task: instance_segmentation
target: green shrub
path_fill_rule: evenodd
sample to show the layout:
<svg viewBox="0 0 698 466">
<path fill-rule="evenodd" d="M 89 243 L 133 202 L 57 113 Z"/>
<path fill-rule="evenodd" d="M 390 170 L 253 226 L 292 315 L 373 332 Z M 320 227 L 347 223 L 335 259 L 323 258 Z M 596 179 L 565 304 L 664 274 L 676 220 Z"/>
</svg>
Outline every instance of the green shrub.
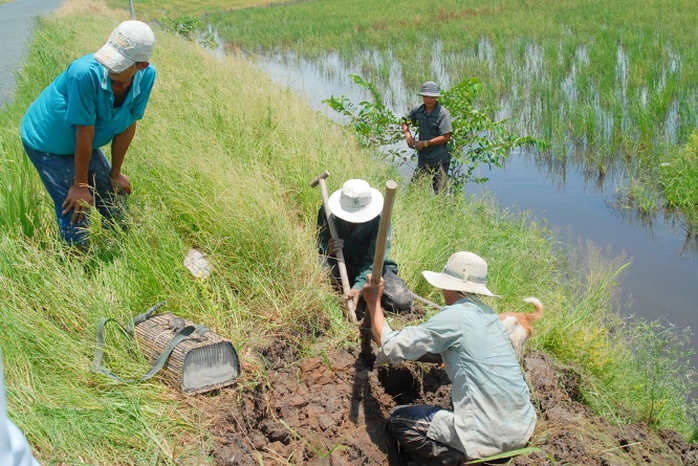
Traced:
<svg viewBox="0 0 698 466">
<path fill-rule="evenodd" d="M 487 178 L 479 178 L 473 175 L 476 168 L 482 163 L 492 166 L 500 167 L 502 162 L 513 149 L 527 146 L 546 147 L 542 140 L 517 135 L 506 129 L 506 120 L 494 121 L 488 116 L 495 113 L 496 109 L 492 107 L 481 109 L 475 105 L 475 101 L 482 88 L 479 78 L 472 77 L 465 80 L 448 90 L 443 92 L 439 102 L 451 112 L 453 129 L 448 146 L 452 160 L 448 175 L 455 192 L 459 192 L 466 182 L 471 181 L 479 183 L 487 181 Z M 392 161 L 408 162 L 417 158 L 417 152 L 396 146 L 404 138 L 400 123 L 407 117 L 398 117 L 384 105 L 382 97 L 376 86 L 357 75 L 350 75 L 354 82 L 370 92 L 373 101 L 352 102 L 345 96 L 337 98 L 333 96 L 325 101 L 333 110 L 349 118 L 359 142 L 366 147 L 370 147 Z"/>
</svg>

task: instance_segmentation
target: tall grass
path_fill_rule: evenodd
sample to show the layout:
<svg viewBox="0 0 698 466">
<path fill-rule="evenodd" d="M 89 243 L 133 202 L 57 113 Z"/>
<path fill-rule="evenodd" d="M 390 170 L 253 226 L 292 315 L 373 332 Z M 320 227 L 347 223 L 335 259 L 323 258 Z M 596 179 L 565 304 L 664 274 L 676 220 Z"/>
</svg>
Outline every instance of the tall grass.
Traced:
<svg viewBox="0 0 698 466">
<path fill-rule="evenodd" d="M 698 132 L 693 132 L 684 147 L 676 154 L 669 153 L 660 165 L 659 172 L 659 181 L 665 194 L 667 204 L 673 208 L 686 211 L 692 220 L 694 225 L 698 225 L 698 186 L 695 182 L 698 178 Z M 695 236 L 698 233 L 694 230 L 686 232 Z"/>
<path fill-rule="evenodd" d="M 24 110 L 48 82 L 74 58 L 97 49 L 124 14 L 104 9 L 101 3 L 68 1 L 58 15 L 42 22 L 18 81 L 16 100 L 0 112 L 2 167 L 0 174 L 0 322 L 10 416 L 26 434 L 43 464 L 131 465 L 136 464 L 208 464 L 210 417 L 203 409 L 207 398 L 186 398 L 156 379 L 140 385 L 119 385 L 89 371 L 98 320 L 105 315 L 123 322 L 160 300 L 167 300 L 167 310 L 205 325 L 234 342 L 245 369 L 237 385 L 242 388 L 263 379 L 263 368 L 255 355 L 279 340 L 304 354 L 313 354 L 316 336 L 325 335 L 339 344 L 358 344 L 358 332 L 345 321 L 340 301 L 317 266 L 314 229 L 320 194 L 308 182 L 327 169 L 329 190 L 337 189 L 345 179 L 359 177 L 378 187 L 398 173 L 358 149 L 353 136 L 314 112 L 289 91 L 274 86 L 242 57 L 216 57 L 195 44 L 156 30 L 157 46 L 152 60 L 159 74 L 145 118 L 141 122 L 123 168 L 133 185 L 131 225 L 127 233 L 105 229 L 96 217 L 90 249 L 81 257 L 58 241 L 52 205 L 22 151 L 17 129 Z M 550 309 L 532 344 L 580 366 L 588 386 L 599 390 L 621 423 L 640 418 L 647 412 L 646 398 L 639 401 L 618 394 L 634 392 L 639 377 L 620 368 L 645 363 L 629 351 L 628 329 L 615 322 L 588 335 L 586 319 L 602 325 L 613 315 L 611 295 L 618 264 L 593 263 L 582 271 L 556 248 L 549 232 L 523 217 L 511 217 L 495 206 L 466 199 L 433 196 L 428 186 L 410 186 L 399 191 L 395 207 L 393 252 L 409 285 L 422 295 L 438 300 L 438 294 L 419 277 L 422 269 L 439 270 L 453 250 L 473 249 L 490 262 L 490 286 L 505 298 L 492 304 L 499 310 L 520 308 L 522 296 L 537 294 Z M 660 383 L 653 385 L 653 401 L 674 400 L 685 411 L 652 411 L 658 425 L 690 434 L 693 423 L 686 400 L 686 385 L 673 383 L 674 368 L 662 368 Z M 106 361 L 113 370 L 128 377 L 140 375 L 148 367 L 131 342 L 109 333 Z M 191 246 L 203 250 L 214 267 L 211 278 L 194 279 L 181 262 Z"/>
</svg>

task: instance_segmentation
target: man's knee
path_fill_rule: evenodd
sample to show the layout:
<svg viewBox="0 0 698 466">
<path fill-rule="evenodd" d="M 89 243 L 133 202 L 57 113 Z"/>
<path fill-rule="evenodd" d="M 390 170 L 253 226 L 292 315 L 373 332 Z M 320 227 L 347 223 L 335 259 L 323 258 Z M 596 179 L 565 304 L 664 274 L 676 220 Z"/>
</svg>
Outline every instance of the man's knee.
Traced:
<svg viewBox="0 0 698 466">
<path fill-rule="evenodd" d="M 390 432 L 401 447 L 405 449 L 414 460 L 421 464 L 437 465 L 460 465 L 465 459 L 465 455 L 457 449 L 429 438 L 428 433 L 431 422 L 435 414 L 443 408 L 426 405 L 406 405 L 396 407 L 391 410 L 388 425 Z"/>
<path fill-rule="evenodd" d="M 416 425 L 419 419 L 415 418 L 414 413 L 415 406 L 405 405 L 407 406 L 395 406 L 390 412 L 387 424 L 390 431 L 398 442 L 404 443 L 406 437 L 414 438 L 414 436 L 426 436 L 426 432 L 418 432 Z"/>
<path fill-rule="evenodd" d="M 87 245 L 89 234 L 89 222 L 86 217 L 82 222 L 70 225 L 69 215 L 72 215 L 72 211 L 68 216 L 62 216 L 57 219 L 60 237 L 68 244 L 77 246 L 80 245 Z"/>
<path fill-rule="evenodd" d="M 383 307 L 391 312 L 410 310 L 412 303 L 412 294 L 403 279 L 396 275 L 394 271 L 387 269 L 383 276 L 385 285 L 382 303 Z"/>
</svg>

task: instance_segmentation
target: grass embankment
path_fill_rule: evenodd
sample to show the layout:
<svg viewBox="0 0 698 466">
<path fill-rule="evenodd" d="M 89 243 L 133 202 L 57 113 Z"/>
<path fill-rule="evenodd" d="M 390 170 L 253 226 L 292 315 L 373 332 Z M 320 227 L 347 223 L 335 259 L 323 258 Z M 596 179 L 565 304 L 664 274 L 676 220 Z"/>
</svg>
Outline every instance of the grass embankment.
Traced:
<svg viewBox="0 0 698 466">
<path fill-rule="evenodd" d="M 153 60 L 159 75 L 150 103 L 124 167 L 134 187 L 131 230 L 126 234 L 101 229 L 96 221 L 91 251 L 78 258 L 58 242 L 51 203 L 21 148 L 17 130 L 23 112 L 44 86 L 76 56 L 96 50 L 123 16 L 92 2 L 68 2 L 59 14 L 42 23 L 19 81 L 15 101 L 0 113 L 0 244 L 0 320 L 10 416 L 26 434 L 43 464 L 206 464 L 209 447 L 207 397 L 185 398 L 157 380 L 124 387 L 89 371 L 98 320 L 105 315 L 124 322 L 161 299 L 168 301 L 167 310 L 205 325 L 235 342 L 245 370 L 237 386 L 245 387 L 264 380 L 264 369 L 253 351 L 281 338 L 300 348 L 302 354 L 315 354 L 315 336 L 325 334 L 336 344 L 358 344 L 358 331 L 344 320 L 341 304 L 318 269 L 314 243 L 315 218 L 320 194 L 308 182 L 324 170 L 330 171 L 329 190 L 335 190 L 349 177 L 363 177 L 378 187 L 397 174 L 356 147 L 353 136 L 317 114 L 291 92 L 274 86 L 249 63 L 236 57 L 216 58 L 200 47 L 156 30 L 157 45 Z M 402 265 L 402 274 L 417 293 L 437 301 L 441 298 L 419 277 L 422 269 L 439 270 L 453 250 L 475 250 L 491 263 L 490 287 L 505 297 L 492 303 L 499 310 L 522 309 L 521 297 L 537 294 L 549 309 L 530 344 L 579 366 L 584 375 L 583 394 L 596 411 L 619 422 L 643 418 L 689 435 L 693 426 L 685 399 L 690 382 L 677 359 L 665 358 L 661 341 L 643 345 L 634 358 L 630 342 L 639 343 L 642 335 L 629 328 L 612 311 L 611 296 L 618 264 L 607 264 L 590 253 L 579 263 L 554 250 L 554 241 L 525 218 L 511 218 L 489 205 L 446 197 L 433 197 L 428 186 L 399 190 L 395 205 L 393 257 Z M 107 362 L 118 374 L 138 376 L 147 368 L 130 343 L 109 332 Z M 215 271 L 208 280 L 195 280 L 181 263 L 192 245 L 207 253 Z"/>
<path fill-rule="evenodd" d="M 552 166 L 567 162 L 581 163 L 589 173 L 625 179 L 626 186 L 620 194 L 626 206 L 644 215 L 656 214 L 662 207 L 677 208 L 670 198 L 664 199 L 666 185 L 687 186 L 680 194 L 680 211 L 690 225 L 698 222 L 698 181 L 682 174 L 682 170 L 660 170 L 660 164 L 681 165 L 676 147 L 684 144 L 697 125 L 698 71 L 690 65 L 698 59 L 696 48 L 698 14 L 690 0 L 661 0 L 648 4 L 634 0 L 572 0 L 560 2 L 500 0 L 495 2 L 446 0 L 431 9 L 414 0 L 358 1 L 327 0 L 213 14 L 206 16 L 226 41 L 246 50 L 293 51 L 322 63 L 327 54 L 338 54 L 355 72 L 376 83 L 387 95 L 403 86 L 411 94 L 426 79 L 435 79 L 446 87 L 474 75 L 483 79 L 483 101 L 502 106 L 524 133 L 552 141 Z"/>
</svg>

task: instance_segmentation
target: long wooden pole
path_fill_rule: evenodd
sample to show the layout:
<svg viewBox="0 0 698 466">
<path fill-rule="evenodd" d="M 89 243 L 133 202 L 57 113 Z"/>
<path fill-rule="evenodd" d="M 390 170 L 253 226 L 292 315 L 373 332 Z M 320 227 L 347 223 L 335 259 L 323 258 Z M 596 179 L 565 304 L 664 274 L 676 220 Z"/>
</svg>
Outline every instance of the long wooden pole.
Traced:
<svg viewBox="0 0 698 466">
<path fill-rule="evenodd" d="M 329 172 L 325 171 L 311 182 L 311 188 L 319 184 L 325 213 L 331 238 L 335 241 L 339 239 L 334 220 L 329 207 L 329 196 L 325 180 L 329 176 Z M 343 252 L 340 248 L 335 254 L 344 296 L 348 295 L 351 290 Z M 355 304 L 353 300 L 346 300 L 345 303 L 347 316 L 350 322 L 357 323 L 357 319 L 355 309 Z"/>
<path fill-rule="evenodd" d="M 386 190 L 376 243 L 371 279 L 372 284 L 379 285 L 382 278 L 383 267 L 387 247 L 388 235 L 390 228 L 392 212 L 397 184 L 393 179 L 386 182 Z M 361 336 L 361 351 L 363 360 L 372 368 L 375 357 L 372 352 L 371 341 L 373 333 L 372 323 L 370 313 L 366 312 L 362 321 Z"/>
<path fill-rule="evenodd" d="M 371 279 L 372 283 L 378 285 L 381 279 L 387 246 L 388 235 L 391 222 L 391 218 L 397 184 L 393 179 L 386 182 L 386 189 L 377 238 Z"/>
</svg>

